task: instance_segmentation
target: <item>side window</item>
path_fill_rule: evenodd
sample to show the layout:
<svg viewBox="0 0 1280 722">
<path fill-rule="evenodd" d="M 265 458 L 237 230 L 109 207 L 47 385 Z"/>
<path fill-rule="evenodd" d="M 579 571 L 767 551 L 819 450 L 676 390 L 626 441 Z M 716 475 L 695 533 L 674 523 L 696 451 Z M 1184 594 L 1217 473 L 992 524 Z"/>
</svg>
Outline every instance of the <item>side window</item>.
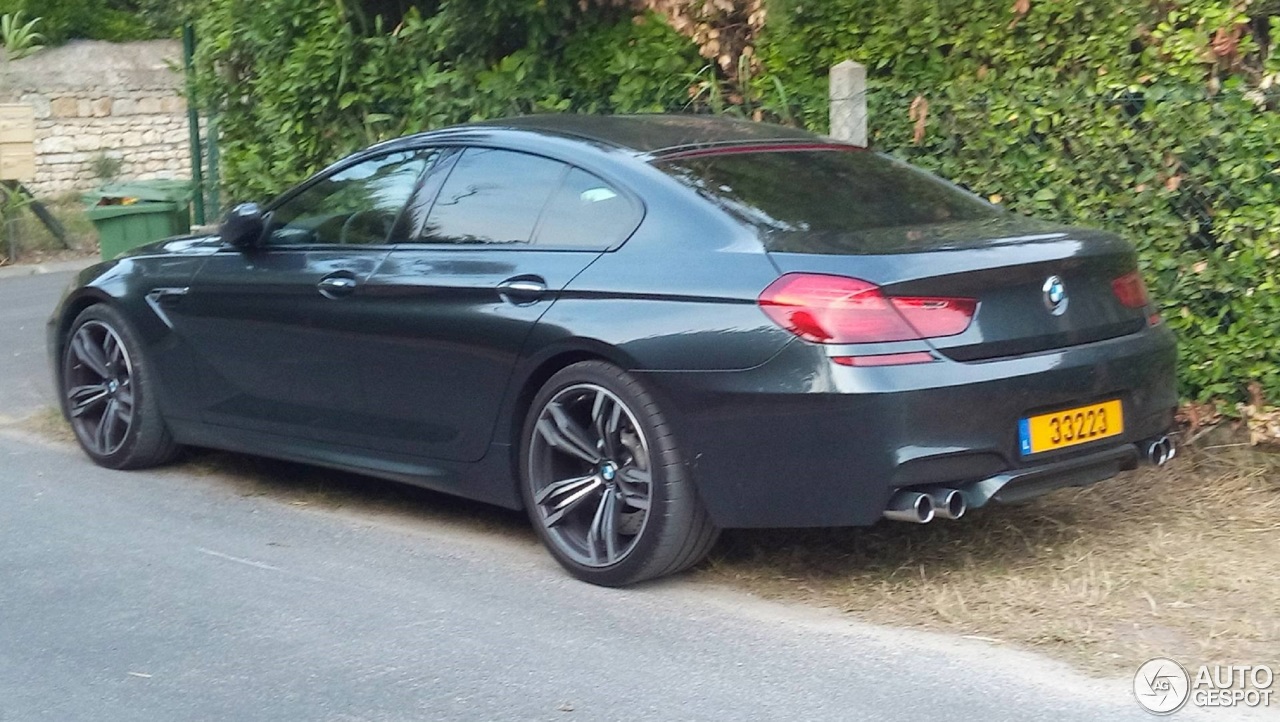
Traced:
<svg viewBox="0 0 1280 722">
<path fill-rule="evenodd" d="M 617 190 L 601 179 L 577 168 L 572 168 L 547 206 L 535 236 L 535 243 L 545 246 L 605 249 L 623 241 L 634 231 L 640 219 L 640 211 Z"/>
<path fill-rule="evenodd" d="M 549 198 L 564 176 L 567 166 L 559 162 L 519 152 L 472 147 L 465 150 L 442 187 L 425 225 L 420 240 L 427 243 L 494 244 L 528 243 Z"/>
<path fill-rule="evenodd" d="M 274 210 L 271 221 L 272 228 L 268 243 L 274 246 L 325 244 L 385 244 L 394 230 L 403 208 L 412 194 L 418 179 L 433 158 L 434 151 L 406 151 L 387 155 L 365 161 L 340 171 L 315 183 Z"/>
</svg>

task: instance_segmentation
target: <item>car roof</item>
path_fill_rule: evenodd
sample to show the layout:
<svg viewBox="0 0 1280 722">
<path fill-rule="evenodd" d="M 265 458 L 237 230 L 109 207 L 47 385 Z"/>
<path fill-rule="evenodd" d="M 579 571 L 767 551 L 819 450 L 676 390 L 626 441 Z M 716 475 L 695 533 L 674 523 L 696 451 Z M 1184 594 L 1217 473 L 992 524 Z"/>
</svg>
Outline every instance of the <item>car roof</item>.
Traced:
<svg viewBox="0 0 1280 722">
<path fill-rule="evenodd" d="M 542 114 L 486 121 L 468 127 L 522 130 L 568 137 L 611 145 L 642 155 L 658 156 L 701 148 L 732 145 L 811 143 L 824 140 L 819 136 L 799 129 L 741 119 L 704 115 L 653 114 L 625 115 Z"/>
</svg>

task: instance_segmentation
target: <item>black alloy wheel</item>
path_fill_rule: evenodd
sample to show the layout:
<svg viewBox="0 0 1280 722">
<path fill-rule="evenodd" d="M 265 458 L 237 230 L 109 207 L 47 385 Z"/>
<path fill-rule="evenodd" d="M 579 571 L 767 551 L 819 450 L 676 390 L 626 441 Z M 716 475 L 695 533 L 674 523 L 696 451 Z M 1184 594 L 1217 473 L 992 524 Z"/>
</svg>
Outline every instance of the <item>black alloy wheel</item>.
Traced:
<svg viewBox="0 0 1280 722">
<path fill-rule="evenodd" d="M 679 571 L 699 561 L 712 546 L 718 533 L 699 501 L 679 459 L 672 434 L 652 398 L 633 376 L 604 362 L 583 362 L 566 368 L 551 378 L 534 400 L 526 424 L 522 450 L 523 491 L 528 512 L 545 544 L 563 566 L 580 579 L 608 586 L 619 586 Z"/>
<path fill-rule="evenodd" d="M 94 305 L 82 312 L 74 322 L 63 349 L 61 381 L 62 407 L 80 445 L 95 463 L 111 468 L 124 469 L 151 466 L 170 460 L 178 450 L 162 420 L 151 390 L 149 374 L 132 331 L 122 317 L 113 309 L 104 305 Z"/>
</svg>

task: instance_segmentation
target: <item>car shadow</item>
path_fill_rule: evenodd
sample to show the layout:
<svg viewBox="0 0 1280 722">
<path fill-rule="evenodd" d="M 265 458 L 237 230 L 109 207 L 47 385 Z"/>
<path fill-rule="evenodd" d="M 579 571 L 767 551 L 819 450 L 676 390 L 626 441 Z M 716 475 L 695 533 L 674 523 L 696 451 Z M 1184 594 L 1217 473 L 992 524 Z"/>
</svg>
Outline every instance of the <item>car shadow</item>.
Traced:
<svg viewBox="0 0 1280 722">
<path fill-rule="evenodd" d="M 406 484 L 344 471 L 244 454 L 202 449 L 188 449 L 178 469 L 224 483 L 243 496 L 262 496 L 293 505 L 339 510 L 364 516 L 397 517 L 403 520 L 467 527 L 479 532 L 502 535 L 532 542 L 537 540 L 524 513 Z"/>
</svg>

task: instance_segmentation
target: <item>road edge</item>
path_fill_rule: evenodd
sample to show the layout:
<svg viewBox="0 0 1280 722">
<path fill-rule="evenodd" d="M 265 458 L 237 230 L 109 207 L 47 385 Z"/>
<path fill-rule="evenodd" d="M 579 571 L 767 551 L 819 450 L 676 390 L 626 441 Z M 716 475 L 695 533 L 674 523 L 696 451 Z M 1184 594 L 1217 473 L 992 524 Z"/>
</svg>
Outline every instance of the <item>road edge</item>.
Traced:
<svg viewBox="0 0 1280 722">
<path fill-rule="evenodd" d="M 96 256 L 92 256 L 64 261 L 30 264 L 18 264 L 0 267 L 0 280 L 8 278 L 25 277 L 72 271 L 72 272 L 81 270 L 101 260 Z"/>
</svg>

